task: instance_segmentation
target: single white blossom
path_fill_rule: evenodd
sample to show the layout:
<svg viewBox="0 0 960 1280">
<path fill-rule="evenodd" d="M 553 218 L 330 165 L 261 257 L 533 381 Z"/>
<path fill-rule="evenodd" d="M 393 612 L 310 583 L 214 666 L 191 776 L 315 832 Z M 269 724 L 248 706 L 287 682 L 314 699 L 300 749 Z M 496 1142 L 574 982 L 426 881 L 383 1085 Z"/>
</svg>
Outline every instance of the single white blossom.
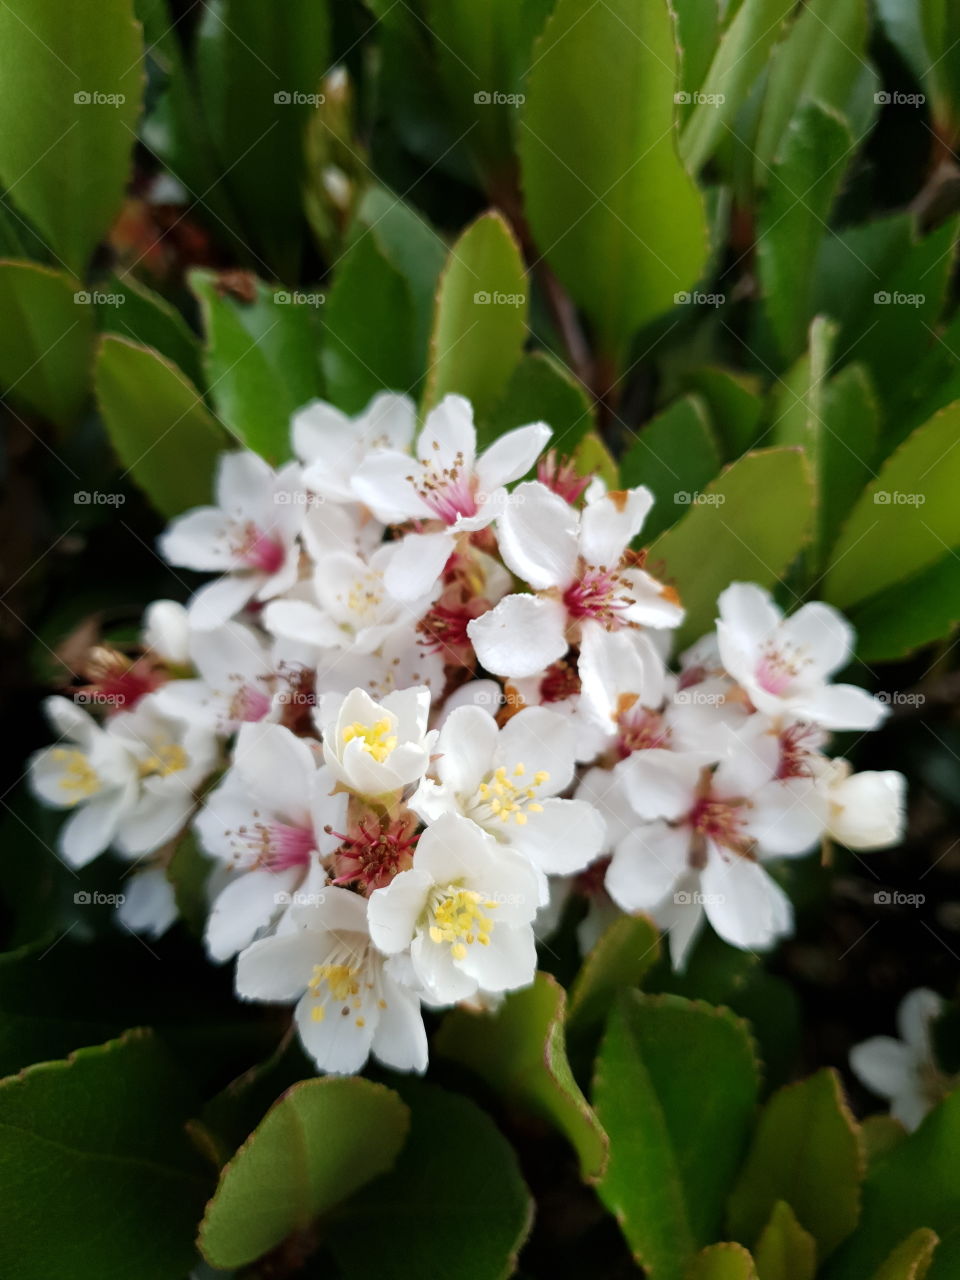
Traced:
<svg viewBox="0 0 960 1280">
<path fill-rule="evenodd" d="M 419 781 L 426 769 L 437 732 L 427 730 L 431 694 L 426 688 L 410 688 L 391 693 L 378 704 L 363 689 L 355 688 L 343 698 L 324 699 L 321 709 L 324 759 L 334 777 L 346 787 L 362 795 L 374 797 L 387 794 Z"/>
<path fill-rule="evenodd" d="M 910 1130 L 916 1129 L 925 1115 L 950 1091 L 954 1084 L 937 1066 L 932 1039 L 932 1025 L 944 1012 L 944 1001 L 932 990 L 921 988 L 909 993 L 901 1003 L 897 1015 L 898 1039 L 888 1036 L 874 1037 L 855 1046 L 850 1053 L 850 1067 L 864 1085 L 880 1097 L 890 1100 L 892 1116 Z"/>
</svg>

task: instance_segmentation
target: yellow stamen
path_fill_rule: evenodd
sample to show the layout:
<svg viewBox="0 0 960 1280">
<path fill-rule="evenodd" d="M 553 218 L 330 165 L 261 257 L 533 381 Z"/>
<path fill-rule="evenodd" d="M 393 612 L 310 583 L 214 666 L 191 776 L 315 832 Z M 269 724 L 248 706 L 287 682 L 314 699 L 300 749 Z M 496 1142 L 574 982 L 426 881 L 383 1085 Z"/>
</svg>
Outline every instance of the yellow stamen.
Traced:
<svg viewBox="0 0 960 1280">
<path fill-rule="evenodd" d="M 361 742 L 363 749 L 378 762 L 383 762 L 397 745 L 397 736 L 390 733 L 391 721 L 387 718 L 383 718 L 370 727 L 357 721 L 341 730 L 344 744 L 357 740 Z"/>
<path fill-rule="evenodd" d="M 52 759 L 64 766 L 64 775 L 59 781 L 59 788 L 66 793 L 68 804 L 72 806 L 96 794 L 101 788 L 101 781 L 84 752 L 78 749 L 68 749 L 58 748 L 53 751 Z"/>
<path fill-rule="evenodd" d="M 456 960 L 466 959 L 468 947 L 476 942 L 485 946 L 489 944 L 494 923 L 491 917 L 485 913 L 496 908 L 496 902 L 482 898 L 478 892 L 449 885 L 446 890 L 438 892 L 432 906 L 432 922 L 428 931 L 431 940 L 436 944 L 450 943 L 452 957 Z"/>
<path fill-rule="evenodd" d="M 168 776 L 183 770 L 188 766 L 189 758 L 184 748 L 178 744 L 172 743 L 166 743 L 155 747 L 155 753 L 139 763 L 139 772 L 142 777 L 151 776 Z"/>
</svg>

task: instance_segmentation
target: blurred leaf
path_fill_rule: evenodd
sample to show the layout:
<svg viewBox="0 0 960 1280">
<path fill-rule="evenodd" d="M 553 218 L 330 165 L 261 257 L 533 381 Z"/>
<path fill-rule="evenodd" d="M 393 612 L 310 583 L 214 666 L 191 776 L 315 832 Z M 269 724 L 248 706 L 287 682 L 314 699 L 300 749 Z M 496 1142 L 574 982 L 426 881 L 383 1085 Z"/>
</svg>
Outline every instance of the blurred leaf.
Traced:
<svg viewBox="0 0 960 1280">
<path fill-rule="evenodd" d="M 331 263 L 341 255 L 346 232 L 353 218 L 357 204 L 372 178 L 366 145 L 357 135 L 354 86 L 345 67 L 338 67 L 322 81 L 323 100 L 308 117 L 305 134 L 305 158 L 304 211 L 324 258 Z"/>
<path fill-rule="evenodd" d="M 659 1280 L 683 1280 L 696 1250 L 717 1236 L 727 1189 L 741 1158 L 757 1095 L 758 1070 L 747 1028 L 727 1011 L 673 997 L 629 993 L 614 1009 L 598 1056 L 594 1092 L 595 1108 L 610 1140 L 610 1162 L 598 1193 L 609 1210 L 615 1214 L 638 1262 Z"/>
<path fill-rule="evenodd" d="M 891 1116 L 886 1114 L 876 1114 L 865 1118 L 861 1123 L 861 1134 L 868 1166 L 898 1145 L 907 1135 L 903 1125 Z"/>
<path fill-rule="evenodd" d="M 799 449 L 785 448 L 752 452 L 725 469 L 701 494 L 701 499 L 682 519 L 653 543 L 648 560 L 651 570 L 675 584 L 687 613 L 676 640 L 680 648 L 703 635 L 714 624 L 717 596 L 731 581 L 744 580 L 771 587 L 781 576 L 809 537 L 813 496 L 809 468 Z M 704 559 L 704 547 L 710 547 L 710 558 Z"/>
<path fill-rule="evenodd" d="M 222 1269 L 248 1265 L 283 1242 L 289 1235 L 309 1228 L 315 1219 L 347 1199 L 357 1189 L 392 1167 L 406 1138 L 410 1112 L 393 1091 L 364 1079 L 327 1077 L 295 1084 L 273 1107 L 224 1169 L 200 1226 L 198 1245 L 209 1264 Z"/>
<path fill-rule="evenodd" d="M 250 1067 L 232 1081 L 204 1105 L 201 1112 L 201 1121 L 206 1131 L 223 1153 L 223 1163 L 233 1155 L 275 1102 L 293 1085 L 316 1075 L 315 1064 L 307 1058 L 292 1023 L 282 1041 L 267 1059 Z"/>
<path fill-rule="evenodd" d="M 182 1129 L 193 1101 L 182 1077 L 150 1032 L 139 1030 L 99 1046 L 78 1050 L 70 1059 L 39 1064 L 0 1083 L 0 1128 L 5 1133 L 0 1166 L 0 1271 L 12 1280 L 46 1280 L 63 1274 L 69 1257 L 68 1273 L 77 1280 L 95 1280 L 134 1273 L 143 1280 L 165 1280 L 185 1274 L 194 1261 L 193 1233 L 209 1188 L 205 1170 Z M 43 1222 L 56 1222 L 56 1231 L 43 1228 Z"/>
<path fill-rule="evenodd" d="M 657 960 L 660 949 L 660 931 L 649 917 L 641 915 L 624 915 L 617 918 L 603 933 L 586 957 L 571 988 L 567 1024 L 570 1034 L 581 1034 L 594 1028 L 605 1019 L 613 1002 L 622 990 L 639 985 L 646 973 Z"/>
<path fill-rule="evenodd" d="M 392 1172 L 371 1184 L 337 1215 L 337 1225 L 328 1242 L 345 1280 L 406 1280 L 449 1275 L 453 1267 L 458 1280 L 492 1280 L 514 1275 L 518 1252 L 530 1229 L 533 1205 L 518 1168 L 513 1149 L 489 1118 L 467 1098 L 409 1078 L 396 1086 L 411 1111 L 411 1132 Z"/>
<path fill-rule="evenodd" d="M 813 273 L 818 247 L 827 232 L 827 222 L 843 176 L 852 141 L 850 130 L 842 117 L 814 102 L 808 102 L 791 118 L 785 129 L 781 153 L 769 170 L 758 219 L 757 261 L 766 312 L 781 356 L 788 361 L 795 359 L 803 350 L 808 325 L 812 314 Z"/>
<path fill-rule="evenodd" d="M 207 893 L 207 883 L 214 863 L 201 849 L 197 838 L 192 828 L 188 827 L 180 837 L 166 868 L 166 877 L 173 887 L 178 914 L 196 938 L 202 938 L 210 905 L 210 900 Z"/>
<path fill-rule="evenodd" d="M 696 1257 L 686 1275 L 685 1280 L 757 1280 L 757 1273 L 753 1260 L 747 1250 L 735 1243 L 712 1244 Z"/>
<path fill-rule="evenodd" d="M 676 292 L 688 289 L 700 278 L 708 253 L 704 200 L 678 159 L 672 125 L 677 56 L 673 26 L 666 0 L 637 5 L 630 0 L 617 0 L 584 8 L 580 0 L 559 0 L 535 49 L 521 119 L 520 148 L 527 216 L 537 244 L 575 301 L 583 307 L 594 325 L 600 354 L 616 367 L 624 358 L 633 332 L 671 307 Z"/>
<path fill-rule="evenodd" d="M 754 1248 L 756 1267 L 759 1280 L 814 1280 L 817 1260 L 816 1241 L 799 1223 L 790 1206 L 784 1201 L 778 1201 Z"/>
<path fill-rule="evenodd" d="M 876 13 L 879 24 L 917 79 L 922 83 L 930 65 L 931 59 L 926 47 L 922 21 L 922 0 L 919 4 L 914 0 L 875 0 Z"/>
<path fill-rule="evenodd" d="M 189 283 L 201 306 L 207 342 L 206 363 L 211 396 L 221 420 L 246 446 L 276 465 L 290 459 L 290 420 L 293 413 L 320 394 L 319 336 L 310 299 L 322 299 L 322 295 L 278 290 L 258 279 L 255 283 L 256 296 L 254 302 L 241 301 L 220 289 L 215 272 L 193 271 Z"/>
<path fill-rule="evenodd" d="M 599 476 L 610 489 L 617 489 L 619 485 L 619 468 L 607 447 L 596 432 L 590 431 L 581 438 L 572 455 L 572 459 L 577 474 L 581 476 Z"/>
<path fill-rule="evenodd" d="M 960 449 L 956 448 L 960 426 L 960 402 L 941 411 L 917 430 L 886 460 L 875 479 L 869 484 L 847 520 L 834 547 L 823 590 L 824 598 L 844 609 L 938 562 L 944 552 L 960 545 L 960 506 L 955 499 L 960 481 Z"/>
<path fill-rule="evenodd" d="M 644 484 L 653 492 L 656 502 L 644 524 L 642 536 L 644 542 L 651 541 L 685 514 L 704 488 L 717 476 L 721 468 L 721 461 L 704 403 L 698 396 L 687 396 L 676 401 L 641 429 L 620 463 L 621 480 L 624 488 Z"/>
<path fill-rule="evenodd" d="M 867 0 L 809 0 L 799 10 L 787 36 L 773 52 L 756 142 L 757 184 L 762 188 L 769 175 L 769 168 L 783 151 L 785 132 L 796 115 L 806 116 L 808 107 L 816 103 L 827 119 L 848 116 L 846 108 L 854 84 L 863 67 L 867 25 Z M 805 186 L 794 189 L 806 201 Z M 854 140 L 848 136 L 847 146 Z"/>
<path fill-rule="evenodd" d="M 304 175 L 304 130 L 329 62 L 329 18 L 325 0 L 287 0 L 280 6 L 265 6 L 258 0 L 205 0 L 195 51 L 200 98 L 218 155 L 222 183 L 240 213 L 247 236 L 256 248 L 262 245 L 277 276 L 293 284 L 299 265 L 303 223 L 301 192 Z"/>
<path fill-rule="evenodd" d="M 699 89 L 713 59 L 720 37 L 720 4 L 717 0 L 674 0 L 673 6 L 676 25 L 681 67 L 679 90 L 691 95 Z"/>
<path fill-rule="evenodd" d="M 479 5 L 470 0 L 427 0 L 424 9 L 434 37 L 434 51 L 439 79 L 444 90 L 443 107 L 454 119 L 458 135 L 465 132 L 464 145 L 473 157 L 489 191 L 496 190 L 499 184 L 510 181 L 517 124 L 518 95 L 522 101 L 525 73 L 532 63 L 531 49 L 553 6 L 553 0 L 487 0 Z"/>
<path fill-rule="evenodd" d="M 412 296 L 404 279 L 380 251 L 371 235 L 359 237 L 339 262 L 323 311 L 325 335 L 321 358 L 329 400 L 346 413 L 359 413 L 377 392 L 387 389 L 410 394 L 422 378 L 423 364 L 416 352 L 416 323 Z"/>
<path fill-rule="evenodd" d="M 723 369 L 706 367 L 691 370 L 683 374 L 682 378 L 685 388 L 698 393 L 707 403 L 713 428 L 723 445 L 725 461 L 732 461 L 749 449 L 756 441 L 763 412 L 763 403 L 756 388 L 744 375 Z"/>
<path fill-rule="evenodd" d="M 210 503 L 215 463 L 226 442 L 217 423 L 205 407 L 199 392 L 180 370 L 157 353 L 121 337 L 106 335 L 100 340 L 94 376 L 97 399 L 112 442 L 123 466 L 163 515 L 174 516 L 189 507 Z"/>
<path fill-rule="evenodd" d="M 130 0 L 102 0 L 95 6 L 65 6 L 58 0 L 7 0 L 0 7 L 0 111 L 6 124 L 0 133 L 0 179 L 14 204 L 29 217 L 68 270 L 81 276 L 93 251 L 119 211 L 129 174 L 143 84 L 141 33 Z"/>
<path fill-rule="evenodd" d="M 551 355 L 540 350 L 521 357 L 512 374 L 501 399 L 492 411 L 488 426 L 477 433 L 481 446 L 492 441 L 508 430 L 537 421 L 544 421 L 552 428 L 553 434 L 549 446 L 563 456 L 571 454 L 579 442 L 595 426 L 593 405 L 581 383 Z"/>
<path fill-rule="evenodd" d="M 743 0 L 724 34 L 701 87 L 702 98 L 680 109 L 681 128 L 680 153 L 689 170 L 695 173 L 710 158 L 757 80 L 780 33 L 781 27 L 793 7 L 791 0 Z"/>
<path fill-rule="evenodd" d="M 96 310 L 101 331 L 127 337 L 139 344 L 154 349 L 180 368 L 199 388 L 204 382 L 199 341 L 179 311 L 160 295 L 154 292 L 132 276 L 111 277 L 96 291 L 102 299 Z"/>
<path fill-rule="evenodd" d="M 930 567 L 875 595 L 849 612 L 858 636 L 857 654 L 866 663 L 891 661 L 907 657 L 917 650 L 953 633 L 960 620 L 960 556 L 951 551 Z"/>
<path fill-rule="evenodd" d="M 925 43 L 930 58 L 924 77 L 932 88 L 934 116 L 949 144 L 955 142 L 960 135 L 960 11 L 952 0 L 919 0 Z"/>
<path fill-rule="evenodd" d="M 896 1248 L 873 1276 L 873 1280 L 922 1280 L 928 1273 L 938 1241 L 937 1234 L 926 1228 L 921 1228 L 914 1232 Z"/>
<path fill-rule="evenodd" d="M 960 1091 L 956 1091 L 931 1112 L 918 1129 L 873 1163 L 864 1182 L 862 1213 L 857 1231 L 826 1268 L 825 1280 L 859 1280 L 871 1275 L 907 1235 L 926 1227 L 942 1237 L 926 1280 L 954 1280 L 960 1272 L 960 1151 Z"/>
<path fill-rule="evenodd" d="M 78 282 L 65 274 L 30 262 L 1 261 L 0 266 L 0 320 L 3 330 L 3 341 L 0 345 L 0 384 L 15 403 L 23 404 L 61 427 L 69 426 L 83 409 L 89 392 L 94 332 L 94 308 L 85 301 L 90 296 L 80 292 Z"/>
<path fill-rule="evenodd" d="M 582 1176 L 593 1183 L 601 1177 L 607 1162 L 608 1142 L 599 1122 L 575 1081 L 567 1061 L 564 1028 L 566 996 L 562 987 L 548 974 L 538 973 L 532 986 L 508 994 L 500 1008 L 491 1014 L 477 1014 L 460 1008 L 448 1012 L 432 1043 L 435 1054 L 454 1060 L 482 1078 L 510 1109 L 529 1110 L 545 1119 L 566 1136 L 578 1154 Z"/>
<path fill-rule="evenodd" d="M 521 254 L 513 234 L 499 213 L 489 212 L 470 224 L 453 246 L 441 276 L 438 289 L 424 407 L 431 408 L 451 391 L 469 397 L 479 418 L 488 415 L 502 395 L 520 359 L 527 330 L 528 285 Z"/>
<path fill-rule="evenodd" d="M 729 1221 L 731 1232 L 742 1241 L 754 1241 L 762 1230 L 778 1200 L 789 1204 L 801 1225 L 816 1238 L 820 1257 L 828 1256 L 855 1228 L 859 1216 L 861 1183 L 865 1164 L 859 1131 L 844 1100 L 837 1074 L 826 1068 L 803 1081 L 781 1089 L 764 1106 L 749 1153 L 730 1198 Z"/>
</svg>

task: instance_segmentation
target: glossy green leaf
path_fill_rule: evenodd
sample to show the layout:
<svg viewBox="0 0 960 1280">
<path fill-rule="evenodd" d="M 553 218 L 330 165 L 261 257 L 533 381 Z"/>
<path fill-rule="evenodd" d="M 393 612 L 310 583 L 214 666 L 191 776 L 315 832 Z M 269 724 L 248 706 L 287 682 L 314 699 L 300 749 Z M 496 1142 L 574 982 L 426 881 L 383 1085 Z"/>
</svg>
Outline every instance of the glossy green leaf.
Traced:
<svg viewBox="0 0 960 1280">
<path fill-rule="evenodd" d="M 129 175 L 143 85 L 141 31 L 134 18 L 133 0 L 100 0 L 95 6 L 65 5 L 56 0 L 6 0 L 0 7 L 0 112 L 6 124 L 0 134 L 0 181 L 11 199 L 45 237 L 58 260 L 73 274 L 82 275 L 93 249 L 104 236 L 120 208 Z"/>
<path fill-rule="evenodd" d="M 577 474 L 581 476 L 599 476 L 607 486 L 608 490 L 620 488 L 619 469 L 616 461 L 596 431 L 590 431 L 580 439 L 572 455 L 572 460 Z"/>
<path fill-rule="evenodd" d="M 706 407 L 698 396 L 688 396 L 675 402 L 641 429 L 620 463 L 621 482 L 625 488 L 645 484 L 654 494 L 655 504 L 644 524 L 641 536 L 645 542 L 650 541 L 681 518 L 699 498 L 701 492 L 719 473 L 721 466 L 719 451 L 714 440 Z"/>
<path fill-rule="evenodd" d="M 582 439 L 595 425 L 594 408 L 583 385 L 553 357 L 545 352 L 537 351 L 522 357 L 516 366 L 500 401 L 493 410 L 487 425 L 477 432 L 481 444 L 489 443 L 508 430 L 537 421 L 544 421 L 553 431 L 549 446 L 562 456 L 570 455 Z"/>
<path fill-rule="evenodd" d="M 791 0 L 743 0 L 723 36 L 700 90 L 700 97 L 680 107 L 681 134 L 680 153 L 691 172 L 699 170 L 726 136 L 736 114 L 752 88 L 780 34 L 783 23 L 793 8 Z"/>
<path fill-rule="evenodd" d="M 488 415 L 501 397 L 521 357 L 527 331 L 528 285 L 519 246 L 501 214 L 490 212 L 471 223 L 453 246 L 439 282 L 424 406 L 432 407 L 450 392 L 469 397 L 479 418 Z"/>
<path fill-rule="evenodd" d="M 917 1130 L 872 1163 L 864 1183 L 862 1212 L 858 1230 L 831 1261 L 825 1272 L 825 1280 L 859 1280 L 874 1273 L 907 1236 L 925 1227 L 942 1237 L 926 1280 L 953 1280 L 960 1270 L 960 1157 L 960 1092 L 955 1092 L 930 1113 Z"/>
<path fill-rule="evenodd" d="M 686 1274 L 685 1280 L 758 1280 L 758 1274 L 750 1254 L 739 1244 L 728 1242 L 710 1246 L 697 1256 Z"/>
<path fill-rule="evenodd" d="M 846 107 L 853 86 L 864 65 L 864 52 L 868 26 L 866 0 L 811 0 L 800 9 L 787 36 L 773 52 L 755 146 L 757 161 L 757 183 L 763 187 L 769 176 L 769 167 L 780 154 L 788 126 L 801 108 L 815 102 L 829 114 L 846 115 Z M 797 194 L 807 199 L 805 186 L 796 188 Z"/>
<path fill-rule="evenodd" d="M 453 1268 L 459 1280 L 505 1280 L 515 1272 L 518 1252 L 531 1227 L 533 1205 L 519 1171 L 514 1150 L 489 1117 L 467 1098 L 409 1078 L 396 1086 L 411 1111 L 410 1136 L 392 1172 L 373 1183 L 340 1212 L 328 1242 L 346 1280 L 403 1280 L 448 1276 Z"/>
<path fill-rule="evenodd" d="M 418 386 L 423 370 L 416 349 L 416 323 L 412 296 L 404 279 L 382 254 L 371 236 L 360 237 L 339 262 L 320 317 L 325 328 L 321 360 L 329 400 L 348 413 L 359 413 L 376 393 L 387 389 L 408 394 Z"/>
<path fill-rule="evenodd" d="M 684 388 L 696 392 L 707 403 L 713 428 L 723 447 L 724 461 L 732 461 L 748 450 L 756 441 L 763 412 L 763 403 L 760 397 L 758 385 L 743 375 L 719 368 L 704 367 L 686 372 L 682 378 Z"/>
<path fill-rule="evenodd" d="M 833 550 L 824 586 L 824 598 L 845 609 L 935 564 L 948 551 L 960 545 L 960 504 L 955 500 L 960 479 L 960 449 L 956 448 L 960 429 L 960 402 L 942 410 L 916 431 L 888 458 L 873 481 L 868 485 L 845 524 Z"/>
<path fill-rule="evenodd" d="M 875 595 L 850 611 L 850 617 L 858 636 L 857 654 L 867 663 L 891 661 L 906 657 L 919 649 L 953 633 L 960 621 L 960 557 L 951 551 L 930 567 Z"/>
<path fill-rule="evenodd" d="M 0 1272 L 11 1280 L 47 1280 L 67 1273 L 76 1280 L 95 1280 L 134 1273 L 143 1280 L 165 1280 L 186 1274 L 194 1262 L 193 1235 L 211 1181 L 182 1128 L 194 1101 L 176 1066 L 148 1031 L 130 1031 L 120 1039 L 78 1051 L 67 1060 L 41 1063 L 0 1082 Z"/>
<path fill-rule="evenodd" d="M 496 1013 L 478 1015 L 463 1009 L 448 1013 L 432 1044 L 435 1053 L 456 1061 L 483 1079 L 508 1107 L 532 1111 L 563 1132 L 578 1153 L 583 1177 L 592 1182 L 600 1178 L 607 1163 L 608 1142 L 599 1122 L 572 1076 L 566 1054 L 564 1025 L 566 998 L 563 988 L 548 974 L 538 973 L 532 986 L 510 993 Z"/>
<path fill-rule="evenodd" d="M 825 1068 L 802 1082 L 782 1088 L 764 1106 L 749 1153 L 730 1198 L 729 1223 L 732 1234 L 746 1243 L 757 1239 L 778 1201 L 786 1201 L 802 1226 L 816 1239 L 820 1258 L 829 1255 L 856 1227 L 860 1206 L 860 1189 L 865 1163 L 859 1132 L 843 1097 L 839 1080 L 834 1071 Z"/>
<path fill-rule="evenodd" d="M 239 213 L 258 269 L 270 274 L 256 255 L 261 246 L 279 277 L 292 284 L 299 261 L 302 235 L 301 188 L 304 170 L 303 132 L 329 63 L 330 32 L 327 5 L 319 0 L 285 0 L 280 6 L 265 6 L 258 0 L 211 0 L 204 4 L 196 45 L 196 67 L 200 98 L 219 161 L 219 179 Z"/>
<path fill-rule="evenodd" d="M 698 638 L 713 626 L 718 595 L 731 581 L 744 580 L 767 586 L 776 583 L 801 549 L 810 532 L 813 497 L 809 466 L 799 449 L 783 448 L 751 452 L 725 469 L 717 479 L 708 485 L 686 515 L 652 544 L 648 562 L 651 570 L 675 585 L 686 610 L 686 618 L 679 631 L 678 643 L 681 647 Z M 710 558 L 704 559 L 704 547 L 710 547 Z"/>
<path fill-rule="evenodd" d="M 938 1242 L 937 1234 L 926 1228 L 919 1228 L 900 1244 L 874 1274 L 871 1280 L 922 1280 L 928 1273 Z"/>
<path fill-rule="evenodd" d="M 639 985 L 645 974 L 657 960 L 660 950 L 660 931 L 649 917 L 641 915 L 624 915 L 617 918 L 602 934 L 586 957 L 571 988 L 567 1023 L 569 1032 L 579 1034 L 597 1027 L 603 1020 L 617 996 L 623 990 Z"/>
<path fill-rule="evenodd" d="M 89 294 L 81 290 L 78 282 L 61 272 L 29 262 L 4 261 L 0 263 L 0 321 L 4 334 L 0 349 L 0 385 L 13 402 L 38 413 L 61 427 L 74 421 L 85 404 L 89 392 L 94 332 L 94 311 Z"/>
<path fill-rule="evenodd" d="M 226 447 L 227 439 L 204 405 L 199 392 L 178 368 L 152 350 L 116 335 L 102 337 L 95 365 L 94 381 L 97 400 L 111 440 L 125 470 L 145 492 L 160 512 L 169 517 L 191 507 L 210 503 L 213 477 L 217 456 Z"/>
<path fill-rule="evenodd" d="M 617 0 L 585 7 L 580 0 L 559 0 L 535 49 L 521 118 L 520 153 L 526 214 L 538 246 L 566 288 L 592 319 L 602 355 L 618 365 L 635 330 L 671 308 L 675 296 L 698 281 L 707 259 L 707 229 L 703 198 L 679 161 L 672 126 L 677 58 L 673 26 L 666 0 L 638 5 L 631 0 Z"/>
<path fill-rule="evenodd" d="M 696 1251 L 717 1236 L 728 1187 L 742 1156 L 758 1090 L 758 1070 L 746 1026 L 727 1011 L 676 997 L 629 994 L 614 1009 L 597 1060 L 594 1094 L 596 1111 L 610 1139 L 610 1161 L 599 1191 L 603 1203 L 616 1215 L 635 1257 L 654 1280 L 683 1280 Z"/>
<path fill-rule="evenodd" d="M 92 294 L 97 300 L 96 311 L 101 332 L 118 334 L 144 346 L 151 347 L 180 368 L 198 387 L 202 387 L 204 380 L 199 341 L 178 310 L 130 274 L 124 277 L 112 276 Z"/>
<path fill-rule="evenodd" d="M 814 1280 L 817 1260 L 816 1241 L 799 1223 L 790 1206 L 784 1201 L 777 1201 L 769 1219 L 753 1249 L 758 1280 Z"/>
<path fill-rule="evenodd" d="M 271 1109 L 221 1173 L 219 1184 L 201 1223 L 198 1244 L 206 1260 L 219 1269 L 247 1265 L 283 1242 L 289 1235 L 308 1228 L 316 1218 L 346 1200 L 355 1191 L 392 1167 L 405 1139 L 409 1122 L 409 1111 L 393 1091 L 364 1079 L 326 1077 L 296 1084 Z"/>
<path fill-rule="evenodd" d="M 802 352 L 813 305 L 813 270 L 820 242 L 828 232 L 828 219 L 848 161 L 853 137 L 843 117 L 814 102 L 808 102 L 786 124 L 781 153 L 767 174 L 767 184 L 760 203 L 757 244 L 757 261 L 766 314 L 781 356 L 789 362 Z"/>
<path fill-rule="evenodd" d="M 322 293 L 280 290 L 259 280 L 255 283 L 256 297 L 249 304 L 219 290 L 215 273 L 195 271 L 190 276 L 191 287 L 200 301 L 207 342 L 206 361 L 210 393 L 219 417 L 243 444 L 276 465 L 291 457 L 290 422 L 293 413 L 320 394 L 319 329 L 315 314 L 324 301 Z"/>
</svg>

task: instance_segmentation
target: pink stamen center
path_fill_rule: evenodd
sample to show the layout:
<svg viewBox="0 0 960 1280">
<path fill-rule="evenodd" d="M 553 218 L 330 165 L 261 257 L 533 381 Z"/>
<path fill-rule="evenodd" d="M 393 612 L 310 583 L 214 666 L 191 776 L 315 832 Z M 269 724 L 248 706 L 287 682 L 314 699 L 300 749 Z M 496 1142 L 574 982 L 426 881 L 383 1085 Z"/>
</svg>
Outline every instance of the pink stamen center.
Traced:
<svg viewBox="0 0 960 1280">
<path fill-rule="evenodd" d="M 286 553 L 282 543 L 276 535 L 271 535 L 250 522 L 244 528 L 239 543 L 234 549 L 236 554 L 248 567 L 270 575 L 279 571 L 284 561 Z"/>
<path fill-rule="evenodd" d="M 435 515 L 447 525 L 454 525 L 459 517 L 470 517 L 476 515 L 479 508 L 476 497 L 474 476 L 466 468 L 463 454 L 458 452 L 451 467 L 440 469 L 425 465 L 420 476 L 411 475 L 406 478 L 415 488 L 419 496 Z"/>
<path fill-rule="evenodd" d="M 331 882 L 337 885 L 356 885 L 366 895 L 390 883 L 395 876 L 412 865 L 413 853 L 418 837 L 415 833 L 415 823 L 407 819 L 397 819 L 381 824 L 375 817 L 365 817 L 351 827 L 347 834 L 327 830 L 343 842 L 335 855 L 336 878 Z"/>
<path fill-rule="evenodd" d="M 240 846 L 247 859 L 252 855 L 256 867 L 263 868 L 275 873 L 308 864 L 316 843 L 312 829 L 276 822 L 268 824 L 259 822 L 249 826 L 241 826 L 233 835 L 234 843 Z"/>
<path fill-rule="evenodd" d="M 271 705 L 271 697 L 263 690 L 251 685 L 243 684 L 234 695 L 231 701 L 229 711 L 229 720 L 236 722 L 257 722 L 263 719 L 269 712 Z"/>
<path fill-rule="evenodd" d="M 670 731 L 661 715 L 638 705 L 619 714 L 617 718 L 618 733 L 617 750 L 621 758 L 625 758 L 636 751 L 647 749 L 668 747 L 670 742 Z"/>
<path fill-rule="evenodd" d="M 623 594 L 624 585 L 614 571 L 587 566 L 580 577 L 565 590 L 563 600 L 570 615 L 577 619 L 596 619 L 608 630 L 615 630 L 627 624 L 621 615 L 632 601 Z"/>
<path fill-rule="evenodd" d="M 718 800 L 709 795 L 697 801 L 687 820 L 695 832 L 721 846 L 742 854 L 749 843 L 743 830 L 744 818 L 742 800 Z"/>
<path fill-rule="evenodd" d="M 571 458 L 561 458 L 555 450 L 550 450 L 539 462 L 537 468 L 537 479 L 545 486 L 572 505 L 578 502 L 593 479 L 592 475 L 581 476 L 576 470 L 575 464 Z"/>
<path fill-rule="evenodd" d="M 758 684 L 767 692 L 775 696 L 780 696 L 787 691 L 798 672 L 799 664 L 791 659 L 787 652 L 770 648 L 761 655 L 755 673 Z"/>
</svg>

